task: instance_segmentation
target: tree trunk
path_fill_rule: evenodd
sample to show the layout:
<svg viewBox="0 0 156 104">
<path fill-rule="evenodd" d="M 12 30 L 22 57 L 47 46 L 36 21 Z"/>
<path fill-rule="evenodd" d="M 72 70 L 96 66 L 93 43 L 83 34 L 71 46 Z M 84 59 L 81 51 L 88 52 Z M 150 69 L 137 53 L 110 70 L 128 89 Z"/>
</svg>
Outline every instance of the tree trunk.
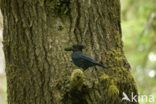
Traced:
<svg viewBox="0 0 156 104">
<path fill-rule="evenodd" d="M 130 66 L 124 54 L 123 49 L 122 36 L 120 22 L 120 4 L 119 0 L 0 0 L 1 7 L 3 15 L 4 31 L 3 30 L 4 40 L 3 42 L 6 61 L 7 88 L 8 98 L 8 104 L 139 104 L 136 102 L 122 101 L 123 93 L 124 92 L 131 98 L 132 91 L 137 96 L 137 91 L 135 83 L 130 71 Z M 75 44 L 82 44 L 86 46 L 84 53 L 92 57 L 97 61 L 102 61 L 109 69 L 105 69 L 98 67 L 92 67 L 83 72 L 76 67 L 71 61 L 70 52 L 64 51 L 64 48 Z"/>
</svg>

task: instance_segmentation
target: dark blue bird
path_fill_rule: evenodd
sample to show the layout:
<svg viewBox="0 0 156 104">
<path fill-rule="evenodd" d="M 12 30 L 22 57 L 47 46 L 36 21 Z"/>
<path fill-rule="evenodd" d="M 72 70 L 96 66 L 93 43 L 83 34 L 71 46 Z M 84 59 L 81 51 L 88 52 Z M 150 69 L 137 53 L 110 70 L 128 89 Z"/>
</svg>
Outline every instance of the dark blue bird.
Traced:
<svg viewBox="0 0 156 104">
<path fill-rule="evenodd" d="M 84 46 L 80 45 L 73 45 L 73 46 L 69 48 L 65 48 L 66 51 L 73 51 L 72 56 L 72 60 L 75 65 L 84 69 L 85 70 L 90 67 L 98 65 L 99 66 L 103 67 L 104 68 L 108 68 L 102 64 L 97 62 L 88 56 L 82 53 L 82 49 L 84 49 Z"/>
</svg>

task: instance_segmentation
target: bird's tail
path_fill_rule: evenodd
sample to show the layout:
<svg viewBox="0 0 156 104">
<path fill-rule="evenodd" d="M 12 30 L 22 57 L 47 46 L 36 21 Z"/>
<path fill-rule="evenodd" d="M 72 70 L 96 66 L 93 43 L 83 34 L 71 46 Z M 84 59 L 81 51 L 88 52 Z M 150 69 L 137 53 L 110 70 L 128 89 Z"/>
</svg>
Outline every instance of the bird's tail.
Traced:
<svg viewBox="0 0 156 104">
<path fill-rule="evenodd" d="M 97 65 L 103 67 L 103 68 L 107 68 L 107 66 L 105 66 L 105 65 L 101 63 L 97 63 Z"/>
</svg>

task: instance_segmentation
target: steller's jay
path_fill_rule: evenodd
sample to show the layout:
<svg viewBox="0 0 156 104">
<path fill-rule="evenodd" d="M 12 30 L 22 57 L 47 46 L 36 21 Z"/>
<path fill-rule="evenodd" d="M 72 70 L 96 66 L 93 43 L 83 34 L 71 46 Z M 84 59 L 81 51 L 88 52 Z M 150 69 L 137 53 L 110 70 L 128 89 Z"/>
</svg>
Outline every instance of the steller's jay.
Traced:
<svg viewBox="0 0 156 104">
<path fill-rule="evenodd" d="M 96 65 L 100 66 L 104 68 L 108 68 L 102 64 L 97 62 L 88 56 L 82 53 L 82 49 L 86 48 L 82 45 L 73 45 L 72 47 L 66 48 L 65 47 L 65 51 L 73 51 L 72 56 L 72 60 L 75 65 L 84 69 L 85 70 L 89 67 L 96 66 Z"/>
</svg>

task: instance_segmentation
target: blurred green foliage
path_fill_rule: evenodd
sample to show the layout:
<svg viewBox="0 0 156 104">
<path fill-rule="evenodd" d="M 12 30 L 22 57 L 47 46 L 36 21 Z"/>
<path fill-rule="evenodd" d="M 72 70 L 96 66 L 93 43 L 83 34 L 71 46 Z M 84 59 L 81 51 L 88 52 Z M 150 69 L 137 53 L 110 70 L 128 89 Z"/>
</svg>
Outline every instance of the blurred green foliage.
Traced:
<svg viewBox="0 0 156 104">
<path fill-rule="evenodd" d="M 156 0 L 121 0 L 121 5 L 122 15 L 121 13 L 122 21 L 122 27 L 124 46 L 125 55 L 127 56 L 129 62 L 130 62 L 132 69 L 132 73 L 135 78 L 139 92 L 139 94 L 148 95 L 152 95 L 156 96 L 156 75 L 155 77 L 156 69 Z M 148 101 L 148 104 L 156 104 L 156 100 L 155 98 L 155 103 L 149 103 Z M 147 102 L 142 103 L 141 101 L 141 104 L 147 104 Z"/>
<path fill-rule="evenodd" d="M 4 74 L 0 74 L 0 104 L 7 104 L 7 100 L 6 95 L 7 97 L 6 86 L 6 78 Z"/>
</svg>

